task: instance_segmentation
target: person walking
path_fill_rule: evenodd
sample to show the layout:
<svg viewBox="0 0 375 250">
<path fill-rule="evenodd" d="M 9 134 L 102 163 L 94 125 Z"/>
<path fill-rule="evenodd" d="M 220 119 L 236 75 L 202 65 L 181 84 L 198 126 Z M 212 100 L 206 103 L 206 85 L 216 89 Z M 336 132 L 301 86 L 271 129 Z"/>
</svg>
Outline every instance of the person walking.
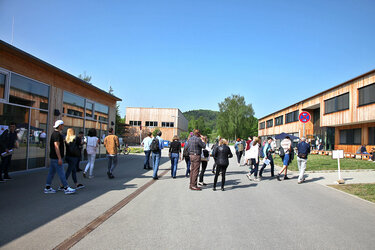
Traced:
<svg viewBox="0 0 375 250">
<path fill-rule="evenodd" d="M 257 177 L 258 175 L 259 157 L 260 146 L 259 139 L 260 138 L 254 137 L 252 143 L 252 145 L 249 151 L 250 163 L 250 164 L 252 167 L 250 171 L 247 175 L 247 178 L 248 176 L 249 180 L 252 180 L 252 177 L 253 173 L 255 177 L 254 181 L 259 181 L 261 180 Z"/>
<path fill-rule="evenodd" d="M 72 178 L 75 185 L 75 190 L 80 189 L 84 187 L 84 185 L 79 183 L 78 183 L 76 174 L 77 170 L 76 166 L 80 156 L 81 156 L 79 146 L 81 145 L 81 141 L 75 134 L 75 133 L 74 129 L 70 128 L 68 128 L 66 138 L 65 136 L 65 140 L 66 154 L 65 159 L 68 164 L 68 167 L 65 173 L 65 177 L 67 181 L 71 173 L 72 174 Z M 63 191 L 63 186 L 60 186 L 59 191 Z"/>
<path fill-rule="evenodd" d="M 150 147 L 152 140 L 152 134 L 153 133 L 149 132 L 147 133 L 147 137 L 144 138 L 141 144 L 144 148 L 145 157 L 144 164 L 144 169 L 151 169 L 150 164 L 150 158 L 151 152 Z"/>
<path fill-rule="evenodd" d="M 186 172 L 185 176 L 186 178 L 190 176 L 190 167 L 191 163 L 188 149 L 188 141 L 191 137 L 191 134 L 190 136 L 189 134 L 188 139 L 185 143 L 183 153 L 183 158 L 185 159 L 186 167 Z"/>
<path fill-rule="evenodd" d="M 273 140 L 272 137 L 268 137 L 265 146 L 263 147 L 264 161 L 262 168 L 260 170 L 259 174 L 259 178 L 262 178 L 262 175 L 264 170 L 267 165 L 270 165 L 271 167 L 271 177 L 274 177 L 274 163 L 272 155 L 273 152 L 272 147 L 271 145 Z"/>
<path fill-rule="evenodd" d="M 202 186 L 206 186 L 207 184 L 203 182 L 204 176 L 204 174 L 206 170 L 208 163 L 208 162 L 210 158 L 210 149 L 207 142 L 208 141 L 207 136 L 203 136 L 203 140 L 206 144 L 206 148 L 202 150 L 201 159 L 201 169 L 199 177 L 199 181 L 198 184 Z"/>
<path fill-rule="evenodd" d="M 233 155 L 229 147 L 228 148 L 228 143 L 226 139 L 221 139 L 219 142 L 219 146 L 215 149 L 214 154 L 215 161 L 217 165 L 217 168 L 214 179 L 213 190 L 216 191 L 216 188 L 218 177 L 221 171 L 222 179 L 221 186 L 221 190 L 224 191 L 225 179 L 227 168 L 229 164 L 229 158 L 233 158 Z"/>
<path fill-rule="evenodd" d="M 250 150 L 252 143 L 252 138 L 249 136 L 247 141 L 246 142 L 245 156 L 244 159 L 245 157 L 245 161 L 244 165 L 251 165 L 250 162 Z"/>
<path fill-rule="evenodd" d="M 284 157 L 282 158 L 283 162 L 283 167 L 279 173 L 277 175 L 277 180 L 280 181 L 281 181 L 280 176 L 285 170 L 284 180 L 290 179 L 287 176 L 287 169 L 289 165 L 292 148 L 292 144 L 289 136 L 286 136 L 286 138 L 282 140 L 280 146 L 284 152 Z"/>
<path fill-rule="evenodd" d="M 201 135 L 199 130 L 195 129 L 194 131 L 194 135 L 189 139 L 188 144 L 189 155 L 191 163 L 191 167 L 190 182 L 189 188 L 192 190 L 200 191 L 202 189 L 201 188 L 197 186 L 197 182 L 199 170 L 200 166 L 202 149 L 206 148 L 206 144 L 204 143 Z"/>
<path fill-rule="evenodd" d="M 99 144 L 99 139 L 97 136 L 96 129 L 92 128 L 90 128 L 88 132 L 88 134 L 86 144 L 86 149 L 88 161 L 84 171 L 83 173 L 83 177 L 85 178 L 87 177 L 87 173 L 89 173 L 89 179 L 93 178 L 94 177 L 93 173 L 96 155 Z"/>
<path fill-rule="evenodd" d="M 9 126 L 9 129 L 7 129 L 1 134 L 0 139 L 0 151 L 1 155 L 0 174 L 0 182 L 4 182 L 4 180 L 12 180 L 12 179 L 9 175 L 9 169 L 11 165 L 12 156 L 13 152 L 14 149 L 19 147 L 16 129 L 16 123 L 12 122 L 11 122 Z M 1 175 L 4 174 L 4 176 Z"/>
<path fill-rule="evenodd" d="M 79 168 L 80 164 L 82 158 L 82 154 L 83 146 L 85 142 L 84 141 L 84 135 L 83 131 L 79 131 L 78 136 L 76 138 L 77 142 L 79 146 L 79 155 L 78 160 L 76 164 L 76 170 L 77 172 L 81 172 L 83 170 Z"/>
<path fill-rule="evenodd" d="M 297 158 L 297 162 L 299 171 L 298 184 L 300 184 L 304 182 L 305 180 L 304 174 L 305 172 L 308 154 L 310 153 L 310 146 L 307 142 L 306 144 L 306 139 L 305 137 L 301 137 L 301 141 L 297 146 L 297 151 L 298 153 Z"/>
<path fill-rule="evenodd" d="M 179 138 L 176 134 L 173 138 L 173 140 L 170 145 L 169 150 L 169 156 L 171 160 L 171 174 L 172 178 L 176 178 L 177 168 L 178 162 L 180 158 L 181 152 L 181 143 L 179 142 Z M 182 161 L 182 158 L 181 159 Z"/>
<path fill-rule="evenodd" d="M 214 154 L 216 149 L 219 145 L 219 140 L 220 142 L 221 138 L 219 138 L 215 140 L 215 145 L 214 143 L 211 149 L 211 154 L 214 158 L 214 162 L 213 166 L 212 173 L 215 174 L 215 170 L 217 166 L 216 162 L 216 158 L 215 160 Z"/>
<path fill-rule="evenodd" d="M 56 190 L 51 187 L 52 181 L 55 174 L 57 172 L 64 190 L 64 194 L 71 194 L 75 193 L 75 189 L 70 188 L 65 177 L 63 166 L 64 148 L 64 141 L 63 136 L 61 133 L 64 127 L 64 122 L 61 120 L 57 120 L 54 125 L 54 131 L 51 136 L 50 143 L 50 165 L 45 187 L 43 192 L 47 194 L 50 193 L 56 193 Z"/>
<path fill-rule="evenodd" d="M 107 153 L 108 161 L 108 168 L 107 175 L 109 179 L 113 179 L 114 177 L 113 172 L 114 170 L 117 166 L 118 160 L 117 155 L 120 144 L 119 145 L 119 140 L 117 136 L 113 134 L 113 128 L 110 128 L 108 132 L 110 133 L 104 139 L 104 145 L 106 149 Z"/>
<path fill-rule="evenodd" d="M 157 135 L 151 142 L 150 148 L 152 152 L 153 171 L 153 179 L 156 180 L 158 179 L 158 172 L 161 156 L 161 151 L 164 147 L 163 139 L 161 138 L 162 132 L 158 130 Z"/>
<path fill-rule="evenodd" d="M 237 158 L 238 167 L 239 165 L 240 167 L 241 158 L 243 154 L 244 148 L 244 146 L 240 138 L 237 138 L 237 140 L 234 146 Z"/>
<path fill-rule="evenodd" d="M 40 133 L 40 136 L 39 134 L 40 140 L 42 145 L 41 148 L 45 148 L 46 143 L 46 139 L 47 135 L 44 130 Z"/>
</svg>

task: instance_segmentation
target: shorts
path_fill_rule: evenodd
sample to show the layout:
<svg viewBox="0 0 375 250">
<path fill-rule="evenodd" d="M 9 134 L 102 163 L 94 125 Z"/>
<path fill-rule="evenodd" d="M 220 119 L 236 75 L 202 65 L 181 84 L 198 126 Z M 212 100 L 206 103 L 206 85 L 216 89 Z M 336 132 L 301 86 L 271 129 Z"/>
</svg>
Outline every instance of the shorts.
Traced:
<svg viewBox="0 0 375 250">
<path fill-rule="evenodd" d="M 290 155 L 289 154 L 285 154 L 285 155 L 283 159 L 283 164 L 284 166 L 288 166 L 289 165 L 289 161 Z"/>
</svg>

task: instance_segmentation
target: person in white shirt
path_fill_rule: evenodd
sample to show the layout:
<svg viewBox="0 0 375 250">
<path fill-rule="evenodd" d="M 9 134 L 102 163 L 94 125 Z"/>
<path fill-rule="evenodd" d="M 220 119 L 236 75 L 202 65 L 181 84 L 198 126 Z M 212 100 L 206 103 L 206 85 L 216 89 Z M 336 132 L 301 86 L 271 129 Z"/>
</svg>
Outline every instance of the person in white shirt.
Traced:
<svg viewBox="0 0 375 250">
<path fill-rule="evenodd" d="M 150 166 L 150 157 L 151 153 L 150 146 L 152 142 L 152 136 L 151 138 L 152 133 L 150 132 L 148 132 L 147 135 L 147 137 L 145 137 L 141 144 L 144 148 L 145 157 L 144 164 L 144 169 L 153 169 Z"/>
<path fill-rule="evenodd" d="M 88 162 L 83 173 L 83 177 L 86 178 L 87 174 L 88 170 L 89 172 L 89 178 L 93 178 L 93 174 L 95 159 L 99 143 L 99 139 L 96 135 L 96 130 L 93 128 L 91 128 L 88 133 L 88 135 L 86 143 L 86 149 L 88 157 Z"/>
<path fill-rule="evenodd" d="M 208 139 L 207 140 L 207 136 L 204 136 L 202 140 L 206 143 L 206 148 L 202 149 L 201 158 L 201 170 L 200 172 L 198 185 L 204 186 L 207 185 L 207 184 L 203 182 L 204 174 L 206 170 L 208 163 L 208 162 L 210 158 L 210 149 L 207 143 Z"/>
<path fill-rule="evenodd" d="M 277 175 L 277 180 L 280 181 L 281 181 L 280 176 L 283 172 L 285 170 L 284 180 L 290 179 L 287 176 L 287 169 L 290 162 L 290 157 L 292 149 L 292 143 L 289 136 L 285 136 L 287 137 L 281 141 L 281 144 L 280 144 L 284 151 L 283 163 L 283 167 L 279 173 Z"/>
<path fill-rule="evenodd" d="M 253 173 L 255 177 L 254 181 L 260 181 L 257 176 L 258 176 L 259 157 L 259 153 L 260 147 L 259 138 L 255 137 L 254 136 L 252 143 L 251 143 L 252 145 L 249 151 L 250 163 L 252 167 L 250 171 L 251 172 L 247 174 L 247 178 L 248 176 L 249 180 L 253 180 L 252 179 L 251 177 Z"/>
</svg>

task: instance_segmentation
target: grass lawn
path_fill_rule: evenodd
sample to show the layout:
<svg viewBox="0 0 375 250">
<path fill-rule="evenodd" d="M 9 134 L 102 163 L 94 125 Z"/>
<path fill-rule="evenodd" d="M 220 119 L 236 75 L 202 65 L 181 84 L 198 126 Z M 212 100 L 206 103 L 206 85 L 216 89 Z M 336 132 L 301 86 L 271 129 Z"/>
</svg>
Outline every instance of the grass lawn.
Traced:
<svg viewBox="0 0 375 250">
<path fill-rule="evenodd" d="M 327 170 L 337 170 L 337 159 L 332 159 L 332 156 L 320 155 L 309 155 L 308 158 L 306 171 Z M 375 169 L 375 163 L 370 161 L 355 159 L 345 158 L 340 160 L 340 166 L 342 170 L 365 169 Z M 297 160 L 297 156 L 289 166 L 288 169 L 298 171 Z M 274 155 L 274 161 L 277 166 L 282 166 L 282 162 L 280 157 L 278 155 Z"/>
<path fill-rule="evenodd" d="M 371 183 L 373 184 L 356 184 L 336 185 L 330 185 L 330 186 L 342 191 L 355 195 L 372 202 L 375 202 L 375 183 Z"/>
</svg>

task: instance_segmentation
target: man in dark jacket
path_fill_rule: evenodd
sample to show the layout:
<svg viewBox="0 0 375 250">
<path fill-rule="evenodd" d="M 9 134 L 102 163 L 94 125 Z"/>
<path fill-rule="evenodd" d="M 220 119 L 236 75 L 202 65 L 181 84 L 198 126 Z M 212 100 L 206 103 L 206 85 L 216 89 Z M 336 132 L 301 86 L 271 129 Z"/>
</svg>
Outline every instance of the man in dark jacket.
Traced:
<svg viewBox="0 0 375 250">
<path fill-rule="evenodd" d="M 0 181 L 2 182 L 5 180 L 10 180 L 12 179 L 9 175 L 8 173 L 11 162 L 12 154 L 14 148 L 18 148 L 17 136 L 17 132 L 15 130 L 17 125 L 13 122 L 11 122 L 9 128 L 2 133 L 0 137 L 1 149 L 0 151 L 1 155 L 0 176 Z M 2 177 L 3 172 L 4 173 L 4 177 Z"/>
<path fill-rule="evenodd" d="M 188 144 L 188 150 L 191 163 L 190 182 L 190 186 L 188 187 L 192 190 L 196 190 L 198 191 L 202 189 L 197 186 L 197 180 L 200 166 L 202 149 L 206 148 L 206 144 L 203 142 L 202 137 L 199 130 L 195 129 L 197 130 L 194 130 L 194 135 L 189 139 Z"/>
<path fill-rule="evenodd" d="M 301 137 L 301 141 L 297 146 L 298 153 L 297 158 L 298 167 L 300 172 L 299 175 L 298 180 L 298 184 L 300 184 L 304 182 L 305 181 L 304 174 L 306 168 L 307 158 L 307 157 L 310 152 L 310 146 L 307 142 L 306 144 L 306 139 L 305 137 Z"/>
</svg>

